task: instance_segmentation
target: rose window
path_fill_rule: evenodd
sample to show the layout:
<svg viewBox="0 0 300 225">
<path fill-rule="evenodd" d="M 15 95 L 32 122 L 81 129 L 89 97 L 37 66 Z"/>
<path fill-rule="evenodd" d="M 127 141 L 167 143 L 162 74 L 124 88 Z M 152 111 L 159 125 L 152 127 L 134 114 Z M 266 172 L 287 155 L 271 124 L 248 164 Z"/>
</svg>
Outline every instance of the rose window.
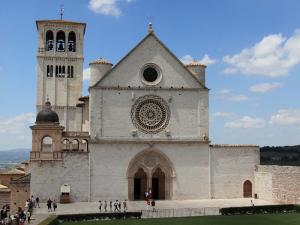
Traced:
<svg viewBox="0 0 300 225">
<path fill-rule="evenodd" d="M 144 132 L 149 133 L 157 133 L 164 129 L 168 125 L 170 114 L 169 108 L 167 104 L 161 97 L 153 95 L 146 95 L 138 98 L 133 106 L 131 111 L 131 115 L 133 123 L 136 127 Z"/>
</svg>

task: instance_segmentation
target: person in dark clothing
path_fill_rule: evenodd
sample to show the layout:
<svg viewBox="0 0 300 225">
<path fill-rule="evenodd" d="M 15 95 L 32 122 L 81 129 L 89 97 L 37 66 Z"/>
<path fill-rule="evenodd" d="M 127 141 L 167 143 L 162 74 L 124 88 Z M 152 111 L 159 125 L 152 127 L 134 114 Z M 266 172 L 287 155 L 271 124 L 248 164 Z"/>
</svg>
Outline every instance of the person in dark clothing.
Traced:
<svg viewBox="0 0 300 225">
<path fill-rule="evenodd" d="M 49 198 L 47 202 L 48 213 L 50 210 L 52 213 L 52 202 L 50 198 Z"/>
<path fill-rule="evenodd" d="M 111 212 L 112 210 L 112 202 L 111 200 L 109 204 L 110 210 Z"/>
<path fill-rule="evenodd" d="M 151 202 L 151 204 L 153 212 L 155 211 L 155 202 L 154 198 Z"/>
<path fill-rule="evenodd" d="M 40 209 L 39 201 L 39 197 L 36 197 L 36 201 L 35 204 L 36 202 L 35 207 L 39 207 Z"/>
</svg>

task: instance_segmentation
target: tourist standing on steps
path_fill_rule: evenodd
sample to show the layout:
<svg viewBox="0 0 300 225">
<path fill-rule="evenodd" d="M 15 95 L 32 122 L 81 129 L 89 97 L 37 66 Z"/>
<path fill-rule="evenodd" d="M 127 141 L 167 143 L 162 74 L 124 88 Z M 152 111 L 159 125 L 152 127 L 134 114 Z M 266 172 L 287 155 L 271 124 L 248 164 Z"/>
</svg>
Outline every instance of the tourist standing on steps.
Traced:
<svg viewBox="0 0 300 225">
<path fill-rule="evenodd" d="M 99 202 L 99 209 L 101 213 L 102 207 L 102 203 L 100 199 Z"/>
<path fill-rule="evenodd" d="M 39 197 L 36 197 L 36 201 L 35 204 L 36 202 L 35 207 L 39 207 L 40 209 L 39 201 Z"/>
<path fill-rule="evenodd" d="M 47 202 L 47 204 L 48 212 L 52 212 L 52 202 L 50 198 L 49 198 Z"/>
<path fill-rule="evenodd" d="M 53 207 L 54 211 L 56 211 L 57 205 L 56 201 L 54 199 L 53 202 Z"/>
<path fill-rule="evenodd" d="M 109 204 L 110 208 L 110 211 L 112 211 L 112 203 L 111 199 Z"/>
<path fill-rule="evenodd" d="M 104 205 L 104 209 L 106 213 L 107 211 L 107 201 L 105 200 Z"/>
</svg>

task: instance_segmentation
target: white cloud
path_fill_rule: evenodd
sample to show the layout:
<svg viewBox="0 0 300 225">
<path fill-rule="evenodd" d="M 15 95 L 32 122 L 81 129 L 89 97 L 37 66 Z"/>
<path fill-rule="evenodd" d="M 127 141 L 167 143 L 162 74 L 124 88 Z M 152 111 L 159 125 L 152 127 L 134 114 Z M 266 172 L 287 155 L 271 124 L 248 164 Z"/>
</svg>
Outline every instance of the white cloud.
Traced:
<svg viewBox="0 0 300 225">
<path fill-rule="evenodd" d="M 88 4 L 89 9 L 96 13 L 118 17 L 122 14 L 121 10 L 118 5 L 118 2 L 121 2 L 117 0 L 90 0 L 89 5 Z M 131 3 L 135 1 L 136 0 L 121 0 L 124 1 L 127 3 Z"/>
<path fill-rule="evenodd" d="M 239 102 L 248 100 L 248 97 L 246 95 L 240 94 L 241 95 L 237 95 L 229 96 L 227 99 L 232 101 Z"/>
<path fill-rule="evenodd" d="M 230 117 L 234 115 L 234 113 L 230 112 L 216 112 L 212 115 L 215 117 Z"/>
<path fill-rule="evenodd" d="M 228 94 L 232 92 L 232 90 L 230 89 L 223 89 L 217 92 L 220 94 Z"/>
<path fill-rule="evenodd" d="M 281 109 L 275 114 L 271 115 L 270 120 L 270 124 L 285 125 L 300 125 L 300 109 Z"/>
<path fill-rule="evenodd" d="M 23 134 L 24 131 L 30 131 L 29 126 L 34 124 L 35 118 L 35 114 L 33 113 L 24 113 L 26 114 L 21 114 L 11 118 L 0 118 L 0 133 L 11 134 Z"/>
<path fill-rule="evenodd" d="M 85 68 L 83 71 L 83 80 L 88 80 L 86 81 L 90 80 L 90 68 Z"/>
<path fill-rule="evenodd" d="M 216 59 L 212 59 L 206 54 L 202 57 L 203 58 L 199 60 L 195 60 L 192 56 L 188 54 L 189 55 L 186 55 L 179 59 L 181 60 L 183 64 L 188 64 L 195 61 L 200 63 L 206 65 L 206 66 L 211 65 L 217 62 L 217 60 Z"/>
<path fill-rule="evenodd" d="M 272 34 L 265 37 L 260 41 L 251 47 L 243 49 L 240 53 L 231 56 L 227 55 L 223 57 L 223 61 L 229 65 L 224 71 L 224 73 L 231 74 L 236 73 L 240 73 L 250 75 L 256 74 L 265 76 L 272 77 L 286 76 L 293 67 L 300 63 L 300 30 L 296 30 L 294 34 L 290 38 L 285 37 L 281 34 Z"/>
<path fill-rule="evenodd" d="M 234 121 L 228 122 L 226 122 L 225 125 L 226 128 L 260 128 L 264 127 L 266 123 L 264 119 L 260 118 L 253 118 L 248 116 L 244 116 L 243 118 Z"/>
<path fill-rule="evenodd" d="M 245 101 L 249 99 L 248 96 L 247 96 L 243 94 L 238 94 L 234 95 L 232 90 L 230 89 L 224 88 L 226 89 L 223 89 L 217 92 L 219 98 L 230 101 L 238 102 Z"/>
<path fill-rule="evenodd" d="M 282 83 L 275 82 L 271 83 L 262 83 L 253 85 L 248 89 L 253 92 L 257 92 L 264 93 L 269 92 L 275 89 L 282 87 L 283 85 Z"/>
</svg>

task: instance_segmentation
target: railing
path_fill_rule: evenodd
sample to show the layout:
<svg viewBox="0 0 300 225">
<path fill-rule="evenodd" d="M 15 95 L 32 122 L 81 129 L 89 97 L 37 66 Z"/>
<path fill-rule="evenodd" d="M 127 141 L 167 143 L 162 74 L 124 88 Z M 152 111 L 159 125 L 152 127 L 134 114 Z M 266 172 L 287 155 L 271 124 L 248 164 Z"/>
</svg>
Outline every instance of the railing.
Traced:
<svg viewBox="0 0 300 225">
<path fill-rule="evenodd" d="M 142 218 L 158 218 L 177 217 L 186 217 L 197 216 L 216 215 L 220 215 L 220 208 L 216 207 L 209 207 L 207 208 L 188 208 L 168 209 L 164 209 L 146 210 L 142 210 Z"/>
</svg>

